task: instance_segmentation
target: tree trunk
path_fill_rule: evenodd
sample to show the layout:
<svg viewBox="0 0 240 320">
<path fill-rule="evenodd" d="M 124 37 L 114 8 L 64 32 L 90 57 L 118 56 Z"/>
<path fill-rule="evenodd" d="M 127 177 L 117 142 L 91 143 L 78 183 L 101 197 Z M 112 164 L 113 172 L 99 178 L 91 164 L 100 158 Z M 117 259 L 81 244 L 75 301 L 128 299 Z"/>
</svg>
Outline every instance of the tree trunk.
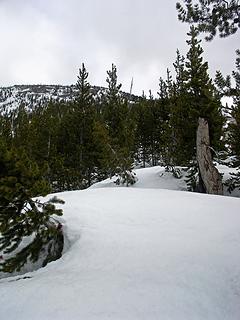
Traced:
<svg viewBox="0 0 240 320">
<path fill-rule="evenodd" d="M 197 150 L 197 160 L 200 172 L 200 174 L 207 192 L 209 194 L 214 194 L 223 195 L 223 189 L 221 176 L 216 168 L 213 164 L 213 162 L 210 147 L 209 130 L 208 121 L 200 117 L 198 121 L 197 138 L 196 142 Z"/>
</svg>

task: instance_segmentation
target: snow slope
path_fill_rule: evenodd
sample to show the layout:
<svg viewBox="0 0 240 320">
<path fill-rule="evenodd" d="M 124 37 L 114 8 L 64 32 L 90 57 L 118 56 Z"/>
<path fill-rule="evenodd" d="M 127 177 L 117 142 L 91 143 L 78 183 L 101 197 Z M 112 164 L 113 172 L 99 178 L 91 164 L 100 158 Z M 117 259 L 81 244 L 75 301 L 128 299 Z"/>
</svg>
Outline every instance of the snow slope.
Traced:
<svg viewBox="0 0 240 320">
<path fill-rule="evenodd" d="M 40 320 L 56 319 L 60 320 L 97 319 L 129 319 L 193 320 L 197 319 L 222 320 L 240 320 L 240 199 L 228 197 L 214 196 L 160 189 L 157 188 L 156 172 L 157 168 L 142 170 L 138 176 L 138 188 L 105 188 L 103 184 L 89 190 L 62 193 L 57 196 L 66 201 L 63 218 L 66 237 L 66 247 L 63 257 L 41 269 L 24 275 L 0 280 L 0 320 Z M 169 187 L 170 182 L 163 178 Z"/>
<path fill-rule="evenodd" d="M 137 182 L 131 187 L 136 188 L 146 188 L 163 189 L 174 190 L 187 191 L 187 185 L 185 181 L 186 177 L 186 171 L 184 171 L 182 167 L 178 167 L 179 170 L 181 170 L 182 177 L 178 179 L 174 178 L 173 174 L 170 172 L 166 172 L 165 167 L 156 166 L 154 167 L 144 168 L 135 170 L 137 179 Z M 234 172 L 234 173 L 238 172 L 234 168 L 230 168 L 226 165 L 219 165 L 218 163 L 217 167 L 219 171 L 223 177 L 223 182 L 224 182 L 231 177 L 230 173 Z M 91 188 L 115 187 L 114 178 L 110 179 L 107 179 L 101 182 L 95 184 L 90 187 Z M 240 190 L 236 189 L 230 193 L 227 191 L 227 187 L 224 186 L 224 195 L 227 196 L 240 197 Z"/>
<path fill-rule="evenodd" d="M 32 111 L 41 106 L 45 105 L 51 101 L 57 101 L 66 102 L 71 101 L 75 98 L 77 93 L 77 89 L 75 85 L 14 85 L 16 86 L 4 87 L 0 87 L 0 114 L 8 114 L 14 112 L 18 109 L 20 105 L 24 105 L 28 111 Z M 98 99 L 100 96 L 106 92 L 106 88 L 97 86 L 91 86 L 91 91 L 93 95 L 94 99 Z M 122 96 L 130 100 L 130 101 L 134 101 L 137 97 L 128 93 L 121 92 Z"/>
<path fill-rule="evenodd" d="M 132 187 L 135 188 L 148 188 L 159 189 L 180 190 L 185 191 L 187 190 L 187 186 L 184 180 L 184 175 L 182 179 L 177 179 L 173 177 L 172 173 L 165 171 L 165 167 L 157 166 L 153 167 L 145 168 L 135 170 L 137 181 Z M 114 177 L 111 179 L 107 179 L 91 186 L 90 188 L 115 187 L 116 185 L 114 182 Z"/>
</svg>

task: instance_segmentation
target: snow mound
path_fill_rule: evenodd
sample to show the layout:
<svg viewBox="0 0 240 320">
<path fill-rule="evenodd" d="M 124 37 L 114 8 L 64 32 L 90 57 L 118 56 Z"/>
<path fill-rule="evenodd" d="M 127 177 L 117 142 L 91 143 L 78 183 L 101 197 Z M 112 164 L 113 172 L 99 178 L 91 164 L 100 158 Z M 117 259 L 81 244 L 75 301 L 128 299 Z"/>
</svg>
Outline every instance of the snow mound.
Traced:
<svg viewBox="0 0 240 320">
<path fill-rule="evenodd" d="M 204 319 L 215 320 L 240 320 L 240 213 L 239 209 L 240 199 L 221 196 L 214 196 L 160 189 L 161 182 L 157 181 L 161 172 L 159 168 L 139 170 L 138 177 L 139 181 L 134 188 L 109 188 L 109 181 L 83 191 L 67 192 L 56 195 L 65 201 L 64 210 L 64 231 L 68 239 L 67 248 L 61 259 L 49 264 L 44 268 L 24 275 L 0 280 L 0 319 L 17 320 L 47 320 L 51 319 L 66 320 L 122 319 L 127 320 L 151 319 L 172 320 Z M 169 188 L 173 182 L 167 179 Z"/>
<path fill-rule="evenodd" d="M 178 166 L 177 168 L 181 174 L 181 178 L 175 178 L 172 172 L 166 172 L 165 167 L 157 166 L 152 167 L 133 170 L 136 173 L 137 181 L 131 188 L 138 188 L 165 189 L 172 190 L 187 191 L 186 176 L 187 174 L 184 168 Z M 219 165 L 218 163 L 217 168 L 223 177 L 223 182 L 224 182 L 231 177 L 230 174 L 232 172 L 236 173 L 236 169 L 230 168 L 226 165 Z M 91 186 L 90 188 L 103 188 L 116 187 L 115 180 L 114 176 L 112 179 L 107 179 Z M 227 191 L 227 187 L 224 187 L 224 195 L 229 196 L 240 197 L 240 190 L 236 189 L 230 193 Z"/>
<path fill-rule="evenodd" d="M 182 170 L 183 177 L 180 179 L 176 179 L 171 172 L 166 172 L 165 167 L 157 166 L 152 167 L 133 170 L 136 173 L 137 181 L 132 187 L 135 188 L 148 188 L 159 189 L 180 190 L 185 191 L 187 190 L 187 186 L 184 180 L 186 173 Z M 90 188 L 101 188 L 116 187 L 115 180 L 114 176 L 112 179 L 107 179 L 91 186 Z"/>
</svg>

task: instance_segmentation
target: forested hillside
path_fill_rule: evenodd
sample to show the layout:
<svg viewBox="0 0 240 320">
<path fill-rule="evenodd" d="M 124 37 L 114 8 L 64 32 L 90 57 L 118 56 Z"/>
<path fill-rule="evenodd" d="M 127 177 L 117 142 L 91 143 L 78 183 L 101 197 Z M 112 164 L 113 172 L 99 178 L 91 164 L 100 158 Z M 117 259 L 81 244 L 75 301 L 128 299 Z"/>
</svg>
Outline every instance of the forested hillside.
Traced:
<svg viewBox="0 0 240 320">
<path fill-rule="evenodd" d="M 173 63 L 174 69 L 172 73 L 167 68 L 165 76 L 160 77 L 158 94 L 155 98 L 150 92 L 139 97 L 122 93 L 117 76 L 117 69 L 114 64 L 107 73 L 106 88 L 93 87 L 88 81 L 88 73 L 84 64 L 80 68 L 76 85 L 72 86 L 23 86 L 1 89 L 0 120 L 1 138 L 7 146 L 17 151 L 24 150 L 30 159 L 40 167 L 53 192 L 68 190 L 83 189 L 105 178 L 114 176 L 117 184 L 132 184 L 135 180 L 132 170 L 133 166 L 143 167 L 148 166 L 163 165 L 177 176 L 176 166 L 185 166 L 188 173 L 188 184 L 190 190 L 206 192 L 206 182 L 202 182 L 202 175 L 199 170 L 196 148 L 196 138 L 199 118 L 206 119 L 209 127 L 209 145 L 212 157 L 219 162 L 231 156 L 230 166 L 239 167 L 239 52 L 237 52 L 236 69 L 234 73 L 236 87 L 231 86 L 230 77 L 224 78 L 219 70 L 215 79 L 211 79 L 208 72 L 208 63 L 202 58 L 203 50 L 195 28 L 191 27 L 187 41 L 189 50 L 184 56 L 177 50 L 176 59 Z M 228 95 L 234 96 L 234 106 L 222 106 L 221 97 Z M 239 178 L 235 174 L 229 182 L 230 190 L 239 185 Z"/>
</svg>

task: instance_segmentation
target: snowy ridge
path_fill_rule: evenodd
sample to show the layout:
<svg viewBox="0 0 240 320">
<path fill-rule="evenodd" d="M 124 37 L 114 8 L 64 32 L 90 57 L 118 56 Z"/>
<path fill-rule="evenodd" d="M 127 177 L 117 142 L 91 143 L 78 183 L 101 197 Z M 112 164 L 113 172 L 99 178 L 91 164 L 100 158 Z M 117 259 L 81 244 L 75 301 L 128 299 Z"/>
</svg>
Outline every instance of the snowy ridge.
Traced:
<svg viewBox="0 0 240 320">
<path fill-rule="evenodd" d="M 21 105 L 25 105 L 26 109 L 30 111 L 49 102 L 50 100 L 62 102 L 69 101 L 73 100 L 76 96 L 77 90 L 75 85 L 17 85 L 9 87 L 0 87 L 0 114 L 7 113 L 7 114 L 17 109 Z M 94 98 L 96 99 L 100 98 L 102 94 L 106 91 L 106 88 L 96 86 L 92 86 L 91 88 Z M 130 100 L 135 98 L 134 96 L 127 93 L 122 93 L 123 97 L 130 99 Z"/>
<path fill-rule="evenodd" d="M 14 86 L 10 87 L 0 88 L 0 113 L 8 113 L 13 110 L 17 109 L 21 104 L 25 105 L 28 110 L 31 110 L 48 102 L 51 100 L 65 101 L 69 100 L 72 95 L 73 91 L 72 86 L 62 86 L 40 85 L 22 85 Z"/>
</svg>

